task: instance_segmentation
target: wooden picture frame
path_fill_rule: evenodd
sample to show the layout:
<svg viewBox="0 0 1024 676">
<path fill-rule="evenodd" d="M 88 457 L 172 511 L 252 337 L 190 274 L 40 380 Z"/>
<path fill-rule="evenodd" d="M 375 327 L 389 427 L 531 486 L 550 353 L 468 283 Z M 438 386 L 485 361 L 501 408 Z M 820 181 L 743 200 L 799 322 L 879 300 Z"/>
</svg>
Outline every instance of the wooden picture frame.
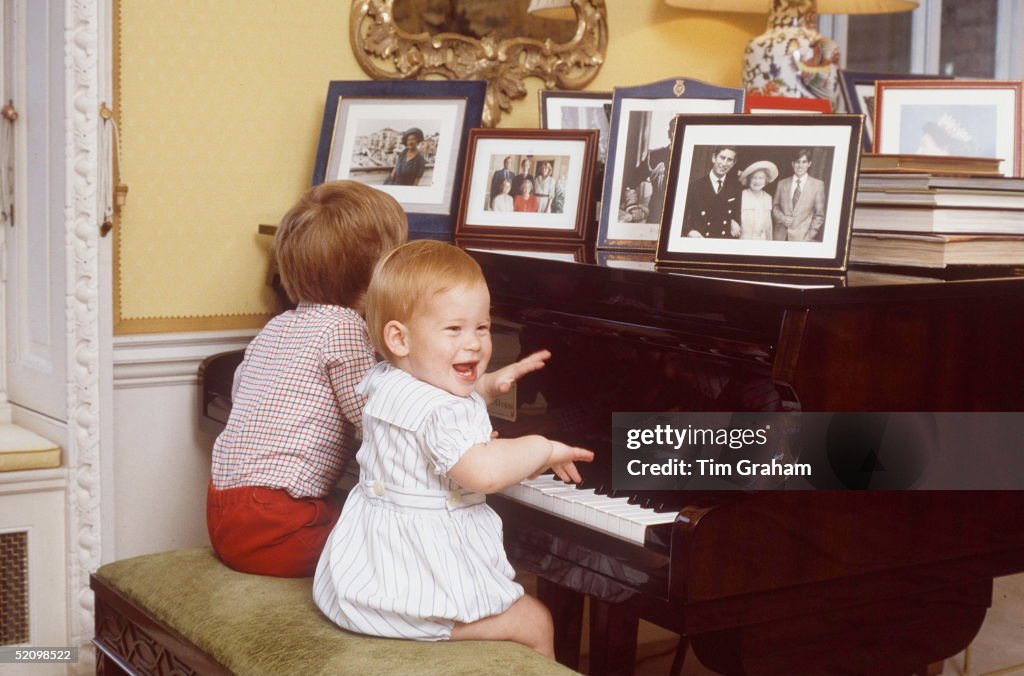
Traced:
<svg viewBox="0 0 1024 676">
<path fill-rule="evenodd" d="M 724 270 L 785 272 L 795 274 L 830 274 L 846 270 L 863 121 L 861 115 L 681 115 L 676 118 L 666 197 L 656 256 L 657 266 Z M 717 187 L 711 178 L 722 179 Z M 801 177 L 798 186 L 794 174 Z"/>
<path fill-rule="evenodd" d="M 541 128 L 550 130 L 573 129 L 595 129 L 599 131 L 599 144 L 597 154 L 597 161 L 601 166 L 606 163 L 608 146 L 610 137 L 610 117 L 612 102 L 612 92 L 540 90 L 538 94 Z"/>
<path fill-rule="evenodd" d="M 672 78 L 646 85 L 614 89 L 608 161 L 604 176 L 597 242 L 597 248 L 653 251 L 656 247 L 665 193 L 664 187 L 670 143 L 669 133 L 672 117 L 681 113 L 742 113 L 744 94 L 742 89 L 722 87 L 687 78 Z"/>
<path fill-rule="evenodd" d="M 850 71 L 840 69 L 839 74 L 841 95 L 848 114 L 862 114 L 866 116 L 862 146 L 863 152 L 871 152 L 873 148 L 874 135 L 875 93 L 875 83 L 880 80 L 953 80 L 952 76 L 926 75 L 920 74 Z"/>
<path fill-rule="evenodd" d="M 942 80 L 890 81 L 876 81 L 874 150 L 878 153 L 936 155 L 1000 158 L 1002 174 L 1022 177 L 1022 81 Z"/>
<path fill-rule="evenodd" d="M 745 105 L 744 112 L 748 114 L 812 114 L 816 113 L 823 114 L 829 114 L 833 112 L 831 103 L 828 99 L 799 97 L 801 98 L 748 94 L 745 99 Z"/>
<path fill-rule="evenodd" d="M 582 244 L 593 239 L 591 210 L 595 161 L 599 131 L 590 130 L 472 129 L 469 136 L 460 206 L 455 231 L 455 238 L 541 244 Z"/>
<path fill-rule="evenodd" d="M 370 184 L 395 197 L 407 212 L 411 237 L 451 240 L 457 207 L 456 189 L 461 186 L 466 142 L 471 128 L 480 126 L 487 84 L 483 81 L 331 81 L 328 89 L 312 181 L 315 185 L 331 180 L 348 179 Z M 406 161 L 405 140 L 418 138 L 415 158 Z"/>
</svg>

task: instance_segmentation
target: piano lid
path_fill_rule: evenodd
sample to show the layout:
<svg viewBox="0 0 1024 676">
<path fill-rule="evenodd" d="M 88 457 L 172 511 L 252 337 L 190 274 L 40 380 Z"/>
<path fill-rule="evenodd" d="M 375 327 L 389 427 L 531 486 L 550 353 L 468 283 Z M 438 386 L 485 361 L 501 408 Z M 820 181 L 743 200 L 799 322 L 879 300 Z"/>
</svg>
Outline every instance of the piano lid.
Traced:
<svg viewBox="0 0 1024 676">
<path fill-rule="evenodd" d="M 656 269 L 652 253 L 612 251 L 597 251 L 593 257 L 583 250 L 574 252 L 524 248 L 521 244 L 514 246 L 473 244 L 464 247 L 480 262 L 492 287 L 522 297 L 531 292 L 557 296 L 551 300 L 572 301 L 565 293 L 584 294 L 602 285 L 615 284 L 658 287 L 671 295 L 705 294 L 735 298 L 746 298 L 783 305 L 811 305 L 856 302 L 887 302 L 905 300 L 967 297 L 978 292 L 970 287 L 978 281 L 986 281 L 985 295 L 1020 292 L 1024 287 L 1024 268 L 964 266 L 935 270 L 881 266 L 857 266 L 842 274 L 805 275 L 708 270 Z M 515 279 L 517 284 L 523 281 L 523 274 L 535 277 L 535 282 L 519 292 L 502 287 L 501 281 Z M 501 268 L 505 274 L 489 274 Z"/>
</svg>

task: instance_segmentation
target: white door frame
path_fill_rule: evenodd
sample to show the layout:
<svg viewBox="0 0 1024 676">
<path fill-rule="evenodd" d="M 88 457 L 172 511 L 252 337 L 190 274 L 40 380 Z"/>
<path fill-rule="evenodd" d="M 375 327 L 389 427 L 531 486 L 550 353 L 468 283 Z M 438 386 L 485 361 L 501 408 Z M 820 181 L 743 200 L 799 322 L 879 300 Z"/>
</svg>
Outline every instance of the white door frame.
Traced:
<svg viewBox="0 0 1024 676">
<path fill-rule="evenodd" d="M 100 168 L 110 160 L 101 157 L 99 105 L 112 99 L 112 38 L 113 18 L 110 0 L 66 0 L 66 45 L 68 132 L 65 156 L 70 197 L 66 221 L 68 344 L 68 446 L 65 458 L 69 476 L 68 504 L 69 576 L 69 638 L 71 645 L 88 646 L 93 633 L 93 595 L 89 587 L 89 574 L 101 564 L 103 545 L 101 534 L 102 476 L 113 476 L 103 466 L 109 464 L 111 440 L 103 431 L 109 423 L 112 387 L 110 299 L 111 292 L 110 241 L 99 237 L 100 219 L 97 190 Z"/>
</svg>

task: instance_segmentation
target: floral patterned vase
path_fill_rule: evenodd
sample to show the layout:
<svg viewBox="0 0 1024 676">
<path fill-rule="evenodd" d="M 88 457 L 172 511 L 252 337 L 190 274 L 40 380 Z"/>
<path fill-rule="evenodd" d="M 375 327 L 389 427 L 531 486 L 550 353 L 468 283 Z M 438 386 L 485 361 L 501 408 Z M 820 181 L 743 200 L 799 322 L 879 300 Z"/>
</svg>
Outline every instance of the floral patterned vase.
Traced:
<svg viewBox="0 0 1024 676">
<path fill-rule="evenodd" d="M 836 102 L 838 90 L 837 70 L 840 60 L 839 49 L 835 42 L 819 34 L 816 29 L 817 14 L 816 0 L 773 0 L 767 31 L 752 40 L 746 49 L 743 73 L 743 83 L 748 93 L 772 96 L 825 98 Z"/>
</svg>

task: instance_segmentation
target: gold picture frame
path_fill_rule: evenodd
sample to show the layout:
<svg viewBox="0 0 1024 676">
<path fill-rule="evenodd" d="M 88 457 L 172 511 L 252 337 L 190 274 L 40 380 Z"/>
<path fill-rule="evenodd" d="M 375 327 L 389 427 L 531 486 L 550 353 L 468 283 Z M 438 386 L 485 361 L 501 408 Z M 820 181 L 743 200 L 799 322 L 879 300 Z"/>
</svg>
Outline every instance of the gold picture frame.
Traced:
<svg viewBox="0 0 1024 676">
<path fill-rule="evenodd" d="M 512 101 L 526 97 L 524 81 L 529 76 L 543 79 L 546 87 L 568 90 L 582 89 L 593 80 L 603 63 L 608 41 L 607 15 L 604 0 L 570 0 L 577 17 L 574 38 L 564 43 L 521 37 L 503 39 L 487 36 L 481 38 L 449 32 L 436 34 L 406 32 L 396 23 L 394 9 L 395 0 L 353 0 L 350 15 L 350 39 L 357 61 L 366 73 L 375 79 L 394 80 L 425 79 L 432 76 L 455 80 L 485 79 L 488 83 L 483 120 L 484 126 L 495 127 L 503 111 L 510 111 Z"/>
</svg>

